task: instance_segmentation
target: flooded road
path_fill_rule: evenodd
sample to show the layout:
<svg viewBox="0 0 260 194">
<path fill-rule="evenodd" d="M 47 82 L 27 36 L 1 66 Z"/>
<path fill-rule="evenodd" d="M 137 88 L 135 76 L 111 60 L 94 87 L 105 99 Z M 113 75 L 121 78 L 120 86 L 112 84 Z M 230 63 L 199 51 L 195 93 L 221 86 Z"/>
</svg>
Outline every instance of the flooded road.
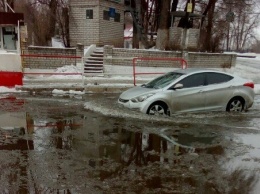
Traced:
<svg viewBox="0 0 260 194">
<path fill-rule="evenodd" d="M 232 193 L 252 193 L 257 194 L 260 189 L 259 171 L 260 167 L 260 96 L 256 96 L 255 104 L 248 112 L 236 113 L 217 112 L 213 113 L 183 114 L 170 117 L 153 117 L 134 111 L 119 107 L 116 94 L 97 95 L 93 94 L 64 96 L 34 96 L 26 94 L 17 94 L 13 96 L 1 96 L 0 101 L 0 166 L 1 170 L 0 183 L 0 193 L 96 193 L 109 194 L 160 193 L 164 194 L 181 193 L 199 193 L 203 194 Z"/>
</svg>

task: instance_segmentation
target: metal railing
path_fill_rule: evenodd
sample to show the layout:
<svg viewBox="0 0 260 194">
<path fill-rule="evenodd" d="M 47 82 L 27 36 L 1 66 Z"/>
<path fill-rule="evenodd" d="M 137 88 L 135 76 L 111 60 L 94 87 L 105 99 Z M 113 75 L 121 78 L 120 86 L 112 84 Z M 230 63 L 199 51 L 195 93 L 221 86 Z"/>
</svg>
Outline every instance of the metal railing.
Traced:
<svg viewBox="0 0 260 194">
<path fill-rule="evenodd" d="M 187 61 L 181 58 L 157 58 L 141 57 L 135 57 L 137 58 L 133 58 L 133 76 L 134 80 L 133 80 L 135 87 L 136 85 L 136 75 L 143 75 L 160 74 L 165 74 L 162 72 L 136 72 L 136 64 L 139 60 L 139 62 L 146 61 L 170 61 L 174 62 L 175 61 L 179 61 L 181 65 L 182 70 L 183 69 L 186 69 L 188 66 Z"/>
</svg>

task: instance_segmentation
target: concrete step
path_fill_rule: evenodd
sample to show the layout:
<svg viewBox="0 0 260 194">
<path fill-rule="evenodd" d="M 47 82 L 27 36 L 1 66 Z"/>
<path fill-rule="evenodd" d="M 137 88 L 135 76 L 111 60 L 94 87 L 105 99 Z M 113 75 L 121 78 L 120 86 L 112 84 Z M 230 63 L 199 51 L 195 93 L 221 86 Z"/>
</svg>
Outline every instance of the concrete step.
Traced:
<svg viewBox="0 0 260 194">
<path fill-rule="evenodd" d="M 102 50 L 96 50 L 92 53 L 99 54 L 103 54 L 105 52 Z"/>
<path fill-rule="evenodd" d="M 103 61 L 93 60 L 89 60 L 89 59 L 85 61 L 85 64 L 102 64 L 103 66 Z"/>
<path fill-rule="evenodd" d="M 86 70 L 85 70 L 84 74 L 87 74 L 92 73 L 90 74 L 95 73 L 103 73 L 103 69 L 88 69 Z"/>
<path fill-rule="evenodd" d="M 95 70 L 95 69 L 98 70 L 102 70 L 103 72 L 103 68 L 104 69 L 102 64 L 85 64 L 84 67 L 84 71 Z"/>
<path fill-rule="evenodd" d="M 84 83 L 86 79 L 92 79 L 94 77 L 100 78 L 104 77 L 104 73 L 102 72 L 100 73 L 83 73 L 84 78 L 85 76 Z"/>
<path fill-rule="evenodd" d="M 103 58 L 97 57 L 91 57 L 87 58 L 87 60 L 92 61 L 102 61 L 103 63 Z"/>
<path fill-rule="evenodd" d="M 84 67 L 84 69 L 93 68 L 102 68 L 103 70 L 103 65 L 101 64 L 85 64 Z"/>
<path fill-rule="evenodd" d="M 95 73 L 95 72 L 99 73 L 103 73 L 103 69 L 102 68 L 98 69 L 100 68 L 87 68 L 89 69 L 84 69 L 84 73 Z"/>
<path fill-rule="evenodd" d="M 103 63 L 103 49 L 102 47 L 98 47 L 86 60 L 84 66 L 84 75 L 101 74 L 103 74 L 103 68 L 104 70 Z"/>
<path fill-rule="evenodd" d="M 93 57 L 97 57 L 95 58 L 100 57 L 98 58 L 103 58 L 103 54 L 99 53 L 93 53 L 89 56 Z"/>
</svg>

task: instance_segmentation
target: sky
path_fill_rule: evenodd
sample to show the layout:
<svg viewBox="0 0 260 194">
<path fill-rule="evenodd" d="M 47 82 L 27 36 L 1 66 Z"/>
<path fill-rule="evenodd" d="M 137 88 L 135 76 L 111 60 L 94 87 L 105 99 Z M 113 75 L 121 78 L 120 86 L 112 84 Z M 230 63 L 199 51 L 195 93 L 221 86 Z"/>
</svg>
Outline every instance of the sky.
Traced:
<svg viewBox="0 0 260 194">
<path fill-rule="evenodd" d="M 239 76 L 253 80 L 255 84 L 255 93 L 260 95 L 260 54 L 253 54 L 257 56 L 255 57 L 257 58 L 243 58 L 242 62 L 238 57 L 238 59 L 234 68 L 233 66 L 229 71 L 229 72 Z M 64 80 L 64 85 L 65 84 L 68 84 L 69 80 L 82 80 L 81 71 L 78 67 L 72 65 L 69 65 L 56 69 L 55 73 L 62 73 L 73 74 L 71 75 L 53 75 L 48 78 L 54 80 L 56 79 L 59 80 Z M 58 89 L 54 89 L 51 93 L 63 95 L 64 94 L 80 94 L 78 95 L 84 94 L 84 92 L 72 91 L 74 90 L 68 91 L 63 91 Z M 22 92 L 22 91 L 11 88 L 0 86 L 0 93 L 17 93 Z M 111 79 L 118 79 L 123 77 L 117 76 L 116 77 L 108 78 Z M 38 78 L 41 79 L 44 77 L 40 75 Z M 63 83 L 59 82 L 62 86 Z M 40 83 L 44 84 L 44 81 Z M 26 79 L 31 79 L 29 78 L 23 78 Z M 259 68 L 258 66 L 259 63 Z"/>
</svg>

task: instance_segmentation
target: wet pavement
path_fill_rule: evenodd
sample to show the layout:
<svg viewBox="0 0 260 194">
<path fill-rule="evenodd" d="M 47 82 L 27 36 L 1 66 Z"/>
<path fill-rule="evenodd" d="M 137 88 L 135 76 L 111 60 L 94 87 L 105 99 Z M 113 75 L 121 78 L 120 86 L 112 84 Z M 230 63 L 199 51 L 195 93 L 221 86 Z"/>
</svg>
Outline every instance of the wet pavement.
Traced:
<svg viewBox="0 0 260 194">
<path fill-rule="evenodd" d="M 211 194 L 224 193 L 240 194 L 253 193 L 257 194 L 260 189 L 260 181 L 259 177 L 260 163 L 260 96 L 256 96 L 255 104 L 248 112 L 238 113 L 230 113 L 222 112 L 191 114 L 181 114 L 170 117 L 154 117 L 120 107 L 117 103 L 118 94 L 95 94 L 58 96 L 19 94 L 13 95 L 2 95 L 0 99 L 0 193 L 86 193 L 119 194 L 160 193 L 164 194 L 189 193 Z"/>
</svg>

